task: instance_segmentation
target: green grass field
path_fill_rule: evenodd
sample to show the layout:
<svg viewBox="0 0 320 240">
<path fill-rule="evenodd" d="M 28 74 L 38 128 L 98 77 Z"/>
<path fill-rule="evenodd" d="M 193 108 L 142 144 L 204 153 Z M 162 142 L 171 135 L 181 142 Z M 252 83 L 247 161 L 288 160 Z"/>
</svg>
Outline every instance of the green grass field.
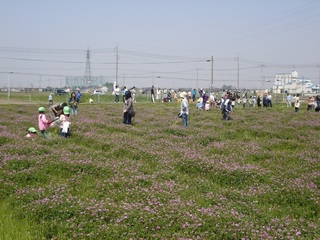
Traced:
<svg viewBox="0 0 320 240">
<path fill-rule="evenodd" d="M 263 109 L 235 108 L 232 121 L 221 121 L 220 110 L 200 111 L 190 104 L 189 128 L 182 128 L 181 120 L 177 116 L 179 103 L 150 103 L 142 96 L 135 105 L 136 115 L 132 126 L 122 125 L 122 104 L 114 104 L 111 96 L 105 96 L 92 105 L 86 104 L 87 95 L 79 107 L 79 115 L 71 119 L 71 139 L 59 138 L 57 127 L 47 129 L 51 139 L 47 141 L 39 135 L 36 139 L 25 139 L 26 130 L 32 126 L 37 128 L 37 110 L 40 105 L 47 107 L 47 95 L 32 97 L 30 104 L 1 104 L 0 131 L 0 239 L 272 239 L 320 239 L 320 156 L 320 114 L 306 111 L 306 105 L 302 105 L 300 113 L 276 103 L 273 108 Z M 63 96 L 54 102 L 64 101 Z M 0 98 L 6 100 L 5 95 Z"/>
</svg>

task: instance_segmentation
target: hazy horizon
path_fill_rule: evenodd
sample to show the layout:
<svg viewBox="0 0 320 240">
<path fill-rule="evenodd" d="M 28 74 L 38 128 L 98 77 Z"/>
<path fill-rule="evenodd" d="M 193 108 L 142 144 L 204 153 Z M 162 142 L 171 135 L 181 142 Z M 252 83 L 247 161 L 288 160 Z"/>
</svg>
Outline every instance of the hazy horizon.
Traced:
<svg viewBox="0 0 320 240">
<path fill-rule="evenodd" d="M 136 0 L 104 1 L 72 0 L 66 1 L 14 0 L 10 1 L 0 0 L 0 30 L 1 34 L 0 51 L 0 87 L 12 86 L 19 87 L 64 87 L 66 76 L 84 76 L 86 72 L 86 53 L 90 50 L 91 76 L 105 76 L 110 83 L 116 80 L 116 51 L 118 47 L 118 84 L 123 85 L 141 87 L 154 85 L 162 88 L 191 87 L 208 88 L 211 82 L 211 59 L 213 55 L 213 86 L 231 85 L 236 87 L 239 75 L 239 88 L 252 88 L 271 87 L 277 74 L 298 71 L 300 77 L 310 79 L 317 85 L 320 81 L 320 50 L 318 46 L 320 39 L 320 1 L 310 0 L 275 0 L 265 1 L 243 0 L 212 1 L 208 0 L 196 1 L 192 0 L 156 1 Z"/>
</svg>

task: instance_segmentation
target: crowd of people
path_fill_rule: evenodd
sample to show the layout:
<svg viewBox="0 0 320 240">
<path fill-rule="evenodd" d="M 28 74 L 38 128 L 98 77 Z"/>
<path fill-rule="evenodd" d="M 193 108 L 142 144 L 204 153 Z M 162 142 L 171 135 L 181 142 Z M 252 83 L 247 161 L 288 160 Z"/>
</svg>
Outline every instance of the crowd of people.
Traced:
<svg viewBox="0 0 320 240">
<path fill-rule="evenodd" d="M 178 90 L 178 91 L 157 88 L 156 90 L 152 85 L 151 92 L 151 102 L 168 102 L 175 101 L 180 102 L 180 109 L 178 115 L 182 120 L 182 127 L 188 127 L 189 103 L 194 103 L 196 109 L 209 111 L 212 108 L 220 108 L 222 116 L 221 120 L 232 120 L 231 113 L 235 107 L 241 108 L 246 108 L 248 102 L 249 108 L 258 107 L 272 107 L 272 93 L 265 93 L 262 97 L 254 95 L 248 96 L 247 92 L 244 92 L 241 97 L 238 93 L 225 92 L 219 97 L 213 93 L 207 93 L 201 88 L 197 91 L 194 89 L 187 91 Z M 68 103 L 53 104 L 52 94 L 48 98 L 50 107 L 49 110 L 51 120 L 49 121 L 46 116 L 44 107 L 39 107 L 38 112 L 38 127 L 41 134 L 45 139 L 49 138 L 46 129 L 51 126 L 59 126 L 59 133 L 61 137 L 70 138 L 70 117 L 78 116 L 78 108 L 82 94 L 79 91 L 71 93 Z M 125 85 L 121 90 L 116 84 L 113 93 L 115 99 L 115 103 L 119 103 L 121 93 L 124 106 L 122 124 L 132 125 L 132 119 L 135 115 L 133 104 L 135 101 L 136 88 L 134 87 L 127 89 Z M 295 112 L 299 112 L 301 102 L 299 93 L 292 96 L 288 93 L 285 99 L 287 107 L 293 107 Z M 320 95 L 309 97 L 307 101 L 307 111 L 313 111 L 320 112 Z M 37 131 L 34 127 L 30 127 L 27 132 L 26 137 L 31 138 L 37 136 Z"/>
<path fill-rule="evenodd" d="M 70 137 L 70 116 L 76 116 L 78 113 L 78 107 L 82 95 L 80 91 L 76 92 L 72 92 L 69 99 L 68 103 L 63 102 L 63 103 L 53 105 L 53 101 L 52 94 L 49 94 L 48 100 L 49 102 L 49 116 L 51 119 L 50 121 L 45 114 L 45 107 L 38 107 L 38 127 L 41 134 L 45 139 L 49 139 L 49 136 L 46 131 L 50 127 L 59 126 L 59 134 L 61 137 L 68 138 Z M 34 127 L 30 127 L 27 132 L 26 137 L 29 138 L 33 138 L 37 136 L 37 131 Z"/>
</svg>

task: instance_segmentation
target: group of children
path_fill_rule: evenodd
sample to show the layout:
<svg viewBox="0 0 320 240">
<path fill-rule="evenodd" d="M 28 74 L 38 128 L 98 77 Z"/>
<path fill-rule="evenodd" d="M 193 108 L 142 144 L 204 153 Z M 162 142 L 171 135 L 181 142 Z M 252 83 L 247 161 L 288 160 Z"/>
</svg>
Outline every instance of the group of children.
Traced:
<svg viewBox="0 0 320 240">
<path fill-rule="evenodd" d="M 69 127 L 71 123 L 70 122 L 70 108 L 64 104 L 60 104 L 60 106 L 61 110 L 57 110 L 56 108 L 52 109 L 53 113 L 54 113 L 55 117 L 53 120 L 49 121 L 46 117 L 44 113 L 45 112 L 45 108 L 43 107 L 39 107 L 38 112 L 39 112 L 38 119 L 38 125 L 40 132 L 46 140 L 47 138 L 48 140 L 48 134 L 46 133 L 46 129 L 51 126 L 53 126 L 57 124 L 59 124 L 60 130 L 60 136 L 67 138 L 71 137 L 70 136 L 70 131 Z M 37 131 L 34 127 L 30 127 L 26 135 L 27 138 L 33 138 L 37 136 Z"/>
</svg>

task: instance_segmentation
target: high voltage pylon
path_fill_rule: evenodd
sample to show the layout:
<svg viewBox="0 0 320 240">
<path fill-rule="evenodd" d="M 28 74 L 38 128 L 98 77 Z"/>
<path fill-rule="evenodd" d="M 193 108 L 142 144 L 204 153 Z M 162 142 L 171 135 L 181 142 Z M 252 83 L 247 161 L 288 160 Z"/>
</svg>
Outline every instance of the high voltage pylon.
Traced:
<svg viewBox="0 0 320 240">
<path fill-rule="evenodd" d="M 91 70 L 90 59 L 90 51 L 88 48 L 86 56 L 86 66 L 84 78 L 83 82 L 83 86 L 87 87 L 90 86 L 91 86 L 92 82 Z"/>
</svg>

